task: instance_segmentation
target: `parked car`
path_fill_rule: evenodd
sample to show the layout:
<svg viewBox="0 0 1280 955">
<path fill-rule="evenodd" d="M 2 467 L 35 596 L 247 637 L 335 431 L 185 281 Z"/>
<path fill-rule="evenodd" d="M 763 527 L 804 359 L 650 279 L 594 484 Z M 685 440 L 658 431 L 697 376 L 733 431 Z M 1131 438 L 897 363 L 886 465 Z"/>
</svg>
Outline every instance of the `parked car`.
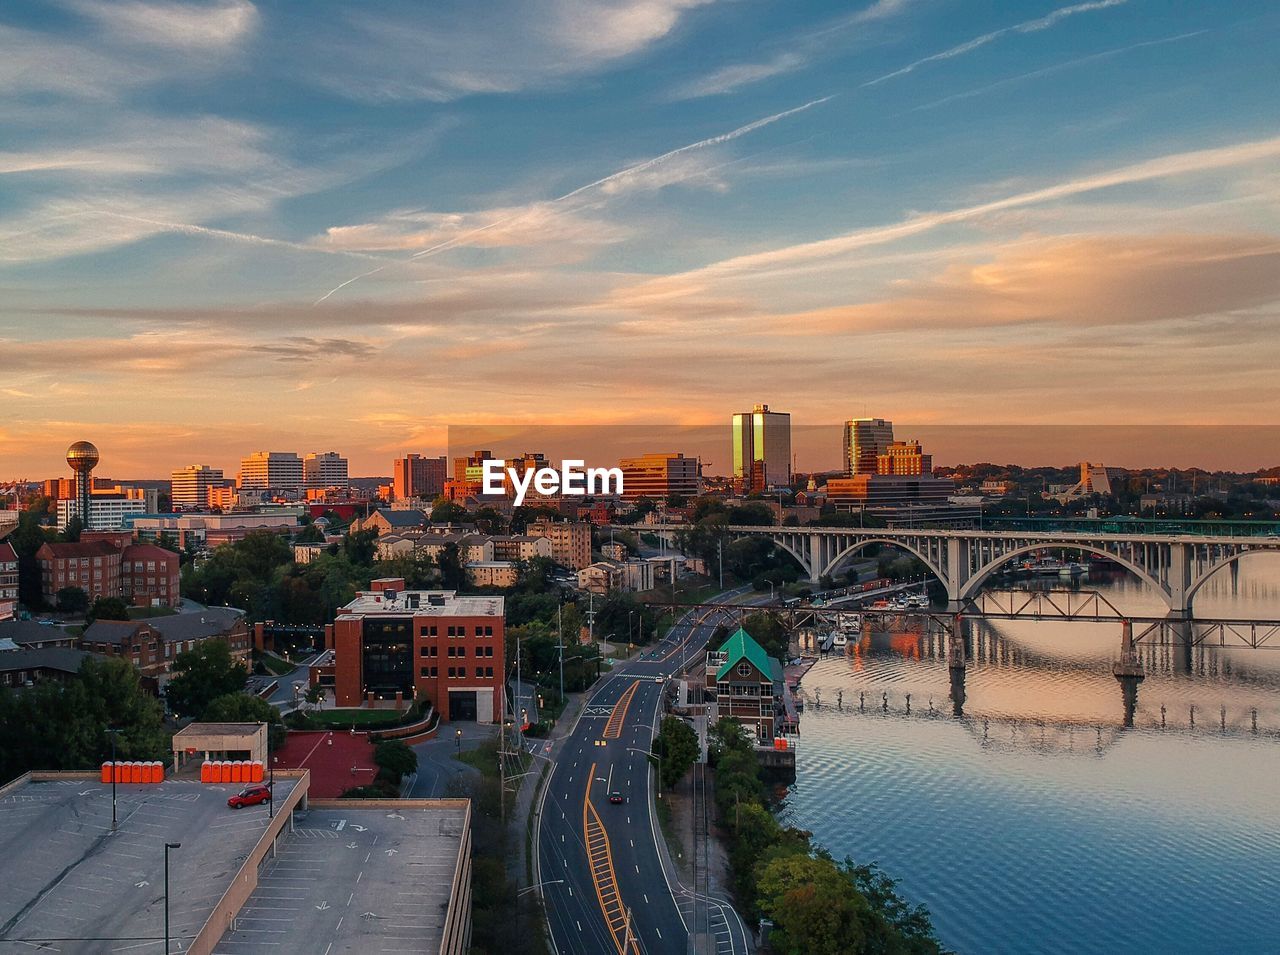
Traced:
<svg viewBox="0 0 1280 955">
<path fill-rule="evenodd" d="M 234 809 L 262 804 L 271 798 L 271 789 L 265 785 L 252 785 L 233 795 L 227 801 L 228 806 Z"/>
</svg>

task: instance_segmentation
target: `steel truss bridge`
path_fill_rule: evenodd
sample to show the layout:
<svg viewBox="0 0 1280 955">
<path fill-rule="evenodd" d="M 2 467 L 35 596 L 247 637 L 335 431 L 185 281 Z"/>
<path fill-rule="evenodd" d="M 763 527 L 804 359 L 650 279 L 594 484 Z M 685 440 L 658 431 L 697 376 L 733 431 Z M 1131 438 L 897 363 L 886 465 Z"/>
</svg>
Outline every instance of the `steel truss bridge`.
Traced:
<svg viewBox="0 0 1280 955">
<path fill-rule="evenodd" d="M 829 630 L 856 618 L 858 628 L 870 627 L 874 631 L 901 630 L 952 633 L 963 619 L 1077 621 L 1131 625 L 1132 643 L 1138 647 L 1211 647 L 1245 649 L 1280 648 L 1280 620 L 1220 619 L 1195 619 L 1125 614 L 1098 592 L 1062 590 L 997 592 L 983 593 L 959 610 L 885 610 L 798 606 L 793 607 L 740 603 L 678 605 L 681 612 L 693 609 L 713 619 L 718 615 L 727 627 L 737 626 L 746 615 L 765 612 L 778 618 L 789 633 L 802 629 Z M 648 605 L 658 609 L 670 609 L 670 603 L 653 602 Z"/>
<path fill-rule="evenodd" d="M 944 586 L 951 609 L 957 610 L 980 593 L 984 583 L 1010 561 L 1022 555 L 1048 549 L 1060 549 L 1101 556 L 1127 569 L 1157 592 L 1173 615 L 1189 616 L 1194 596 L 1213 575 L 1253 553 L 1280 552 L 1280 536 L 1209 536 L 1118 533 L 925 529 L 918 530 L 728 525 L 722 531 L 728 539 L 763 537 L 795 558 L 812 582 L 833 575 L 868 546 L 881 545 L 893 547 L 916 556 Z M 657 524 L 639 527 L 677 546 L 680 537 L 694 529 L 690 525 Z"/>
</svg>

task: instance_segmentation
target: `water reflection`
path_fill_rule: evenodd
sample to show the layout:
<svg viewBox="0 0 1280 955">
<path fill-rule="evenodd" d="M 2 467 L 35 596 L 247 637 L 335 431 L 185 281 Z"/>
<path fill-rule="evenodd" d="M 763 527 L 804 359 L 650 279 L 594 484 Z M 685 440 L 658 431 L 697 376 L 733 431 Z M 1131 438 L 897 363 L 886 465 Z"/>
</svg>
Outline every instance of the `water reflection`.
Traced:
<svg viewBox="0 0 1280 955">
<path fill-rule="evenodd" d="M 1280 649 L 1138 646 L 1143 679 L 1115 675 L 1121 656 L 1121 624 L 1054 621 L 969 621 L 956 634 L 917 625 L 890 633 L 866 631 L 844 654 L 819 661 L 804 679 L 797 787 L 786 797 L 784 813 L 837 855 L 880 861 L 913 897 L 929 904 L 945 942 L 962 952 L 1230 951 L 1270 952 L 1280 934 L 1280 819 L 1272 792 L 1280 773 Z M 1237 581 L 1224 571 L 1197 597 L 1197 617 L 1280 619 L 1280 556 L 1244 560 Z M 1099 590 L 1127 614 L 1160 615 L 1162 601 L 1126 576 L 1095 573 L 1080 586 Z M 1190 896 L 1198 901 L 1192 908 L 1132 903 Z M 955 859 L 964 859 L 964 879 L 952 875 Z"/>
</svg>

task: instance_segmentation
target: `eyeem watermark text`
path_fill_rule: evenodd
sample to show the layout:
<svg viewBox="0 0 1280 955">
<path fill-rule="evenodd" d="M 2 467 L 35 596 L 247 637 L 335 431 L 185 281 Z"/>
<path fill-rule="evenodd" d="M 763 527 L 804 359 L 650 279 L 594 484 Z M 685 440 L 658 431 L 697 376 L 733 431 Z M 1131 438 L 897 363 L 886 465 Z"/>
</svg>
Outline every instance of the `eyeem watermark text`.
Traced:
<svg viewBox="0 0 1280 955">
<path fill-rule="evenodd" d="M 483 463 L 483 494 L 504 494 L 508 479 L 515 493 L 514 505 L 520 507 L 530 486 L 540 495 L 565 495 L 574 496 L 619 495 L 623 494 L 623 474 L 620 468 L 586 468 L 584 459 L 564 459 L 559 470 L 549 467 L 521 470 L 504 466 L 504 461 L 487 459 Z"/>
</svg>

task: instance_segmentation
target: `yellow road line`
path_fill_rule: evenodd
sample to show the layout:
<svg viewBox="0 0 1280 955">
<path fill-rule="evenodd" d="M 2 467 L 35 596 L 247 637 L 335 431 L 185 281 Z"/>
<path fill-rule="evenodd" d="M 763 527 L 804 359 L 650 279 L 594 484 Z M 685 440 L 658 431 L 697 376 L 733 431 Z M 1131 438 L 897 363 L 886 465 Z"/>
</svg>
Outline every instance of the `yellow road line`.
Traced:
<svg viewBox="0 0 1280 955">
<path fill-rule="evenodd" d="M 609 839 L 603 823 L 590 798 L 590 789 L 595 777 L 596 764 L 592 763 L 589 774 L 583 806 L 584 843 L 586 847 L 593 883 L 605 922 L 608 927 L 618 955 L 639 955 L 639 947 L 633 934 L 624 952 L 624 942 L 626 935 L 626 913 L 619 893 Z"/>
<path fill-rule="evenodd" d="M 636 691 L 637 682 L 632 682 L 623 693 L 615 705 L 608 719 L 602 735 L 605 739 L 616 739 L 620 738 L 627 711 Z"/>
</svg>

